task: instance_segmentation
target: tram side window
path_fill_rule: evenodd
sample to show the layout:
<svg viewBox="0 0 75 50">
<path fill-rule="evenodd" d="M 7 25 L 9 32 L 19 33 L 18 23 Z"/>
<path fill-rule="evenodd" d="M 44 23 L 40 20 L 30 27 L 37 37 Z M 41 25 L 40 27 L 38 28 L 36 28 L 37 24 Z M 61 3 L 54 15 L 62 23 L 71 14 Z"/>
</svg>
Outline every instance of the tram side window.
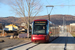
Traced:
<svg viewBox="0 0 75 50">
<path fill-rule="evenodd" d="M 50 34 L 53 35 L 55 34 L 55 26 L 51 24 L 50 26 L 49 24 L 49 31 L 53 33 Z"/>
<path fill-rule="evenodd" d="M 54 26 L 50 24 L 49 27 L 49 31 L 51 31 L 52 27 Z"/>
</svg>

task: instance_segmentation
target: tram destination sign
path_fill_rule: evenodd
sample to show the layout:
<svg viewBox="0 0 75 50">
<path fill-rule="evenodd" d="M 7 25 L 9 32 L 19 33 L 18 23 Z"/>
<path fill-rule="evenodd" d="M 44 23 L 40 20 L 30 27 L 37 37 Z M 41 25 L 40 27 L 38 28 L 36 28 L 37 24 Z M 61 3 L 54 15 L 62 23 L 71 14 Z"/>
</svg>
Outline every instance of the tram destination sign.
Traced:
<svg viewBox="0 0 75 50">
<path fill-rule="evenodd" d="M 41 24 L 46 24 L 46 21 L 35 21 L 36 24 L 43 23 Z"/>
</svg>

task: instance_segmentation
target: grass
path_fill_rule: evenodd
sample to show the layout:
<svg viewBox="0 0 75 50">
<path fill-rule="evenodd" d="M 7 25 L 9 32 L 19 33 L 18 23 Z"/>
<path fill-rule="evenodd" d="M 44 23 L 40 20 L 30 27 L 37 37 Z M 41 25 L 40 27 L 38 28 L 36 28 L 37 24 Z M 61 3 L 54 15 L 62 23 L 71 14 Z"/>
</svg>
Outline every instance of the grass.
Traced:
<svg viewBox="0 0 75 50">
<path fill-rule="evenodd" d="M 75 37 L 75 32 L 71 32 L 70 34 L 74 37 Z"/>
<path fill-rule="evenodd" d="M 30 42 L 31 38 L 11 38 L 13 39 L 24 40 L 29 40 Z M 10 39 L 10 38 L 9 37 L 9 39 Z"/>
<path fill-rule="evenodd" d="M 70 34 L 74 37 L 75 37 L 75 34 Z"/>
<path fill-rule="evenodd" d="M 31 40 L 31 38 L 18 38 L 16 39 L 27 40 Z"/>
</svg>

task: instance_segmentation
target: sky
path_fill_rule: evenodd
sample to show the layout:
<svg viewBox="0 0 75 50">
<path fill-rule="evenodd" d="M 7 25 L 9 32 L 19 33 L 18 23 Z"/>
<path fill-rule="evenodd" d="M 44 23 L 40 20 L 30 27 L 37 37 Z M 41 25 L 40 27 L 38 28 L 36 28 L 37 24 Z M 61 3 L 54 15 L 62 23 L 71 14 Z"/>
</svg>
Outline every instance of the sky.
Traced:
<svg viewBox="0 0 75 50">
<path fill-rule="evenodd" d="M 63 6 L 66 5 L 75 5 L 75 0 L 40 0 L 41 3 L 43 7 L 39 14 L 36 16 L 48 15 L 51 10 L 52 7 L 46 8 L 47 5 L 53 5 L 54 6 L 52 12 L 51 11 L 51 15 L 61 14 L 64 15 L 71 15 L 75 16 L 75 6 Z M 16 15 L 15 14 L 15 13 L 11 11 L 11 7 L 6 3 L 10 2 L 6 0 L 0 0 L 0 17 L 4 17 L 13 16 L 19 17 Z M 55 6 L 56 5 L 62 5 L 60 6 Z M 47 11 L 48 9 L 48 13 Z"/>
</svg>

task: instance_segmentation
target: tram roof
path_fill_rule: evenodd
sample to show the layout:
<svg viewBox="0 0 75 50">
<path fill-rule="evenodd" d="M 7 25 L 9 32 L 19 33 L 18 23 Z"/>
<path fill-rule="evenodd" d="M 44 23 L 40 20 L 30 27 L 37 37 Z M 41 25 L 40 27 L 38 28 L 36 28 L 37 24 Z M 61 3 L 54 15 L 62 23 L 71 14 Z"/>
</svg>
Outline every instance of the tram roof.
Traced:
<svg viewBox="0 0 75 50">
<path fill-rule="evenodd" d="M 50 21 L 46 19 L 37 19 L 33 21 L 49 21 L 51 25 L 52 23 L 53 25 L 55 24 Z"/>
</svg>

